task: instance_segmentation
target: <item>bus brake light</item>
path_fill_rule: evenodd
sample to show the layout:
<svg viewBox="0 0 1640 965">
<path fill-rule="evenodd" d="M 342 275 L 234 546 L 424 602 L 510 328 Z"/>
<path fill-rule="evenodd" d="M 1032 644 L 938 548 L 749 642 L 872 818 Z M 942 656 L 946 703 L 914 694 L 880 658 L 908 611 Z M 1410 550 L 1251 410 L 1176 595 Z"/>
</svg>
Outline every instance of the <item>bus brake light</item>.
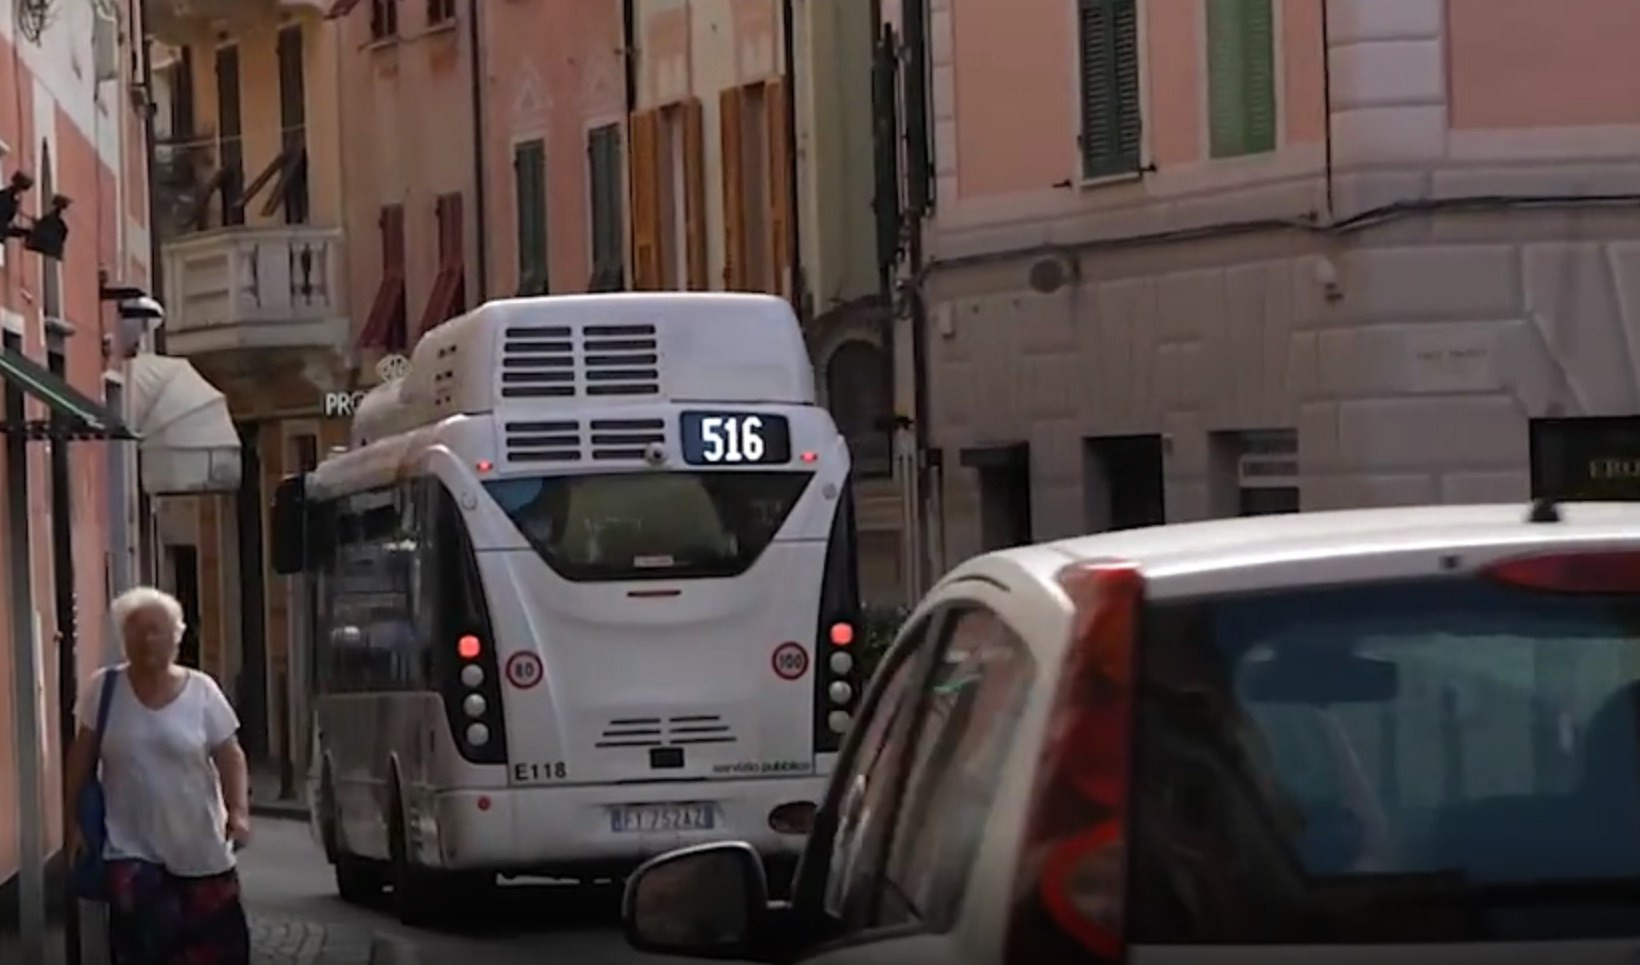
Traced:
<svg viewBox="0 0 1640 965">
<path fill-rule="evenodd" d="M 805 463 L 813 463 L 817 462 L 819 457 L 817 452 L 811 451 L 803 451 L 800 456 L 801 461 Z"/>
<path fill-rule="evenodd" d="M 478 637 L 470 633 L 461 637 L 458 641 L 457 653 L 463 660 L 476 660 L 481 652 L 481 643 Z"/>
<path fill-rule="evenodd" d="M 845 647 L 850 645 L 854 639 L 854 629 L 850 624 L 840 622 L 832 625 L 830 632 L 830 639 L 833 646 Z"/>
</svg>

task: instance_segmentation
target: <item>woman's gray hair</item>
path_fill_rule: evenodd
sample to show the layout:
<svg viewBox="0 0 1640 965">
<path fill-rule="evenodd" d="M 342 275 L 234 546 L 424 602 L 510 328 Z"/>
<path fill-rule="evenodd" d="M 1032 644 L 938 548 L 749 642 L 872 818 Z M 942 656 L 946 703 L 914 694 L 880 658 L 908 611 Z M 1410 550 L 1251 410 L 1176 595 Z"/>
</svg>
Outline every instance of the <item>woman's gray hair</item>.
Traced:
<svg viewBox="0 0 1640 965">
<path fill-rule="evenodd" d="M 121 593 L 111 602 L 111 611 L 116 627 L 122 631 L 131 615 L 141 610 L 157 609 L 163 612 L 172 625 L 174 642 L 180 642 L 186 627 L 182 605 L 176 597 L 161 589 L 150 586 L 136 586 Z"/>
</svg>

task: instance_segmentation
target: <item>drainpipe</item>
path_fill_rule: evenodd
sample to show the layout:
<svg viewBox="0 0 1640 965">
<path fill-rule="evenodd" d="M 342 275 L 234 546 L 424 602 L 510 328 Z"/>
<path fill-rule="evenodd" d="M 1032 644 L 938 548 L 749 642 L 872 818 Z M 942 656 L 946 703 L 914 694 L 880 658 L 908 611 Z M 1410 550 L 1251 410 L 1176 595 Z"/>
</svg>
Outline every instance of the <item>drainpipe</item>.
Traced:
<svg viewBox="0 0 1640 965">
<path fill-rule="evenodd" d="M 1323 2 L 1320 9 L 1323 79 L 1324 140 L 1325 159 L 1324 164 L 1326 211 L 1328 225 L 1336 219 L 1335 196 L 1334 146 L 1332 132 L 1333 104 L 1330 56 L 1331 48 L 1331 31 L 1328 11 L 1331 4 Z"/>
<path fill-rule="evenodd" d="M 795 0 L 782 0 L 782 37 L 785 81 L 784 90 L 786 123 L 787 205 L 790 215 L 787 220 L 787 239 L 790 267 L 791 301 L 801 321 L 810 322 L 811 308 L 806 290 L 801 244 L 800 215 L 801 192 L 798 179 L 799 175 L 796 99 L 797 74 L 794 18 L 795 14 Z"/>
<path fill-rule="evenodd" d="M 942 565 L 945 552 L 943 498 L 939 503 L 939 519 L 932 518 L 931 496 L 935 478 L 931 461 L 927 343 L 928 314 L 922 288 L 924 269 L 923 227 L 929 212 L 928 171 L 923 165 L 929 155 L 926 149 L 928 116 L 923 104 L 905 106 L 904 116 L 908 146 L 905 178 L 910 190 L 905 212 L 908 226 L 905 294 L 909 303 L 913 390 L 913 433 L 916 456 L 916 510 L 919 522 L 918 594 L 931 586 L 935 560 L 929 537 L 936 529 L 940 532 L 939 545 Z M 902 82 L 901 92 L 914 91 L 927 98 L 928 37 L 926 0 L 913 0 L 905 6 L 901 35 L 906 48 L 905 71 L 916 71 L 920 80 L 913 85 Z M 942 462 L 938 479 L 943 483 L 944 469 Z M 920 147 L 910 151 L 912 143 Z"/>
<path fill-rule="evenodd" d="M 477 275 L 477 299 L 480 304 L 487 300 L 488 284 L 488 266 L 486 167 L 484 110 L 485 104 L 484 91 L 485 83 L 479 12 L 481 4 L 478 0 L 472 0 L 469 17 L 469 40 L 473 150 Z"/>
<path fill-rule="evenodd" d="M 622 0 L 623 56 L 626 112 L 629 116 L 636 111 L 638 98 L 637 91 L 636 20 L 635 0 Z"/>
<path fill-rule="evenodd" d="M 10 601 L 10 629 L 14 655 L 10 712 L 13 716 L 18 802 L 42 801 L 40 709 L 36 681 L 44 678 L 38 660 L 31 579 L 30 503 L 26 440 L 20 432 L 5 433 L 7 548 Z M 46 856 L 44 815 L 37 806 L 24 806 L 19 809 L 18 828 L 17 918 L 19 927 L 19 962 L 45 961 L 47 913 L 43 862 Z M 9 383 L 4 388 L 5 419 L 10 423 L 21 423 L 25 418 L 22 392 Z M 20 338 L 7 346 L 21 351 Z"/>
<path fill-rule="evenodd" d="M 149 287 L 151 296 L 163 303 L 166 296 L 162 233 L 156 216 L 158 195 L 154 89 L 152 67 L 153 39 L 142 16 L 142 0 L 129 0 L 128 15 L 134 37 L 140 37 L 132 56 L 138 58 L 144 97 L 141 115 L 144 149 L 146 204 L 149 235 Z M 142 454 L 137 448 L 135 473 L 137 504 L 138 575 L 143 584 L 157 585 L 160 570 L 157 531 L 152 500 L 142 489 Z M 153 352 L 160 355 L 166 354 L 166 326 L 160 323 L 153 330 Z"/>
</svg>

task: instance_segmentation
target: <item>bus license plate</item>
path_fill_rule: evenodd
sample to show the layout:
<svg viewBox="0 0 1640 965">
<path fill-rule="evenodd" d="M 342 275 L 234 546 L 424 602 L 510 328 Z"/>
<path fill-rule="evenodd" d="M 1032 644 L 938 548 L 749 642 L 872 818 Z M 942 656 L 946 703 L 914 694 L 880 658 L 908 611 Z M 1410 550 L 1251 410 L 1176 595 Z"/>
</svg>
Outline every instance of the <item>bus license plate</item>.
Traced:
<svg viewBox="0 0 1640 965">
<path fill-rule="evenodd" d="M 711 830 L 715 823 L 715 810 L 711 804 L 682 804 L 678 805 L 649 805 L 616 807 L 611 810 L 611 821 L 613 832 L 655 832 Z"/>
</svg>

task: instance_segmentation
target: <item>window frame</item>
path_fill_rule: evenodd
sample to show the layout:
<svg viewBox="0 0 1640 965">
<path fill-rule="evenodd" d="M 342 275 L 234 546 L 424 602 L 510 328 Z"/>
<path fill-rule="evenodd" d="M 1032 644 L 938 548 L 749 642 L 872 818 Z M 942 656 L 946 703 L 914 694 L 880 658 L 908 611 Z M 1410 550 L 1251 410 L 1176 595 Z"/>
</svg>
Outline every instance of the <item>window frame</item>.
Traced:
<svg viewBox="0 0 1640 965">
<path fill-rule="evenodd" d="M 910 788 L 911 770 L 927 719 L 931 681 L 952 641 L 953 631 L 965 612 L 987 611 L 1023 641 L 1023 634 L 1006 614 L 1006 598 L 990 591 L 990 583 L 969 582 L 958 587 L 908 620 L 873 678 L 862 701 L 861 710 L 843 746 L 803 858 L 792 901 L 795 958 L 806 958 L 845 948 L 914 936 L 949 933 L 951 928 L 913 916 L 902 922 L 858 924 L 841 920 L 826 908 L 832 873 L 831 861 L 841 816 L 840 811 L 861 755 L 870 750 L 863 744 L 896 675 L 903 671 L 913 674 L 910 707 L 913 716 L 910 731 L 888 773 L 895 782 L 887 804 L 887 828 L 875 847 L 874 866 L 885 874 L 895 850 L 895 841 L 903 826 L 901 811 Z M 968 872 L 970 881 L 983 851 L 988 830 L 982 830 Z M 879 914 L 883 895 L 880 883 L 867 900 L 872 916 Z M 1040 673 L 1034 673 L 1023 699 L 1027 713 L 1031 696 L 1042 680 Z M 998 816 L 999 791 L 981 828 L 987 829 Z M 958 909 L 972 893 L 966 882 L 958 899 Z M 1018 742 L 1022 729 L 1009 739 Z M 1026 643 L 1026 656 L 1035 661 Z"/>
</svg>

